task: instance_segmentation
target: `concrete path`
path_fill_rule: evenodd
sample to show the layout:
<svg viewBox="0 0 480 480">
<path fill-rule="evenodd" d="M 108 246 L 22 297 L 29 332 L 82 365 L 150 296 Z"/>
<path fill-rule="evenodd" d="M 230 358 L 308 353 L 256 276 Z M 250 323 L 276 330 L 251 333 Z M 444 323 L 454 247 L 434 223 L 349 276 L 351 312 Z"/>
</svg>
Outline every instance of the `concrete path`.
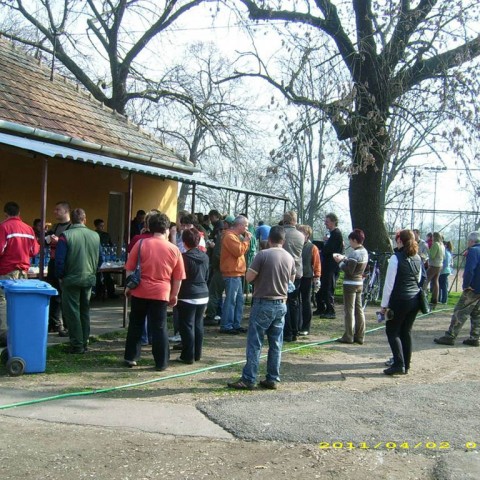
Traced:
<svg viewBox="0 0 480 480">
<path fill-rule="evenodd" d="M 34 419 L 60 423 L 125 428 L 170 435 L 231 439 L 233 436 L 208 419 L 193 406 L 168 403 L 152 402 L 140 399 L 125 400 L 108 398 L 99 395 L 68 398 L 16 408 L 0 410 L 0 415 Z M 98 335 L 122 329 L 122 315 L 123 309 L 122 298 L 113 300 L 95 301 L 91 303 L 91 335 Z M 23 390 L 2 388 L 0 396 L 0 405 L 4 405 L 46 397 L 52 395 L 39 392 L 32 392 Z M 60 337 L 53 333 L 48 335 L 48 346 L 69 342 L 69 338 Z"/>
<path fill-rule="evenodd" d="M 91 302 L 91 308 L 90 312 L 91 316 L 91 335 L 95 336 L 123 329 L 123 300 L 121 297 L 117 299 L 107 299 L 104 301 L 96 301 Z M 57 333 L 50 333 L 48 336 L 48 345 L 51 346 L 56 344 L 69 342 L 69 337 L 59 337 Z"/>
<path fill-rule="evenodd" d="M 73 397 L 4 410 L 0 410 L 0 416 L 5 416 L 46 421 L 50 422 L 81 425 L 89 425 L 129 429 L 161 434 L 220 439 L 232 439 L 233 436 L 208 419 L 193 406 L 168 403 L 152 402 L 140 399 L 112 399 L 100 396 Z M 47 397 L 46 393 L 11 389 L 2 389 L 1 404 L 4 405 Z"/>
</svg>

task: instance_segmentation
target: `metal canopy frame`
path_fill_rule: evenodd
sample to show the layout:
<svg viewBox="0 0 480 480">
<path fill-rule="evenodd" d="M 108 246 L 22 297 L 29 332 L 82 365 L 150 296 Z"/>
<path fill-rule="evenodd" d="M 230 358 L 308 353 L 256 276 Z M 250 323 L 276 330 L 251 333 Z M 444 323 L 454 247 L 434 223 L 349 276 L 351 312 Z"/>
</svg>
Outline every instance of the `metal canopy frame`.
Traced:
<svg viewBox="0 0 480 480">
<path fill-rule="evenodd" d="M 39 154 L 43 157 L 43 161 L 40 214 L 42 222 L 45 224 L 48 183 L 48 158 L 62 159 L 100 165 L 128 172 L 129 177 L 128 188 L 128 218 L 132 218 L 133 182 L 133 174 L 140 174 L 152 176 L 164 179 L 168 179 L 192 185 L 192 213 L 195 209 L 196 185 L 210 188 L 228 190 L 245 194 L 247 213 L 249 196 L 257 196 L 284 201 L 284 211 L 287 206 L 288 198 L 270 193 L 239 188 L 227 185 L 197 176 L 191 173 L 198 169 L 181 165 L 186 170 L 191 170 L 187 173 L 167 169 L 158 165 L 141 163 L 74 148 L 60 144 L 47 142 L 27 137 L 0 132 L 0 143 L 12 147 L 31 152 L 35 156 Z M 40 279 L 44 276 L 43 261 L 43 248 L 40 252 Z M 40 241 L 44 242 L 44 232 L 41 233 Z M 130 236 L 130 222 L 127 226 L 129 239 Z M 176 167 L 172 163 L 172 168 Z"/>
</svg>

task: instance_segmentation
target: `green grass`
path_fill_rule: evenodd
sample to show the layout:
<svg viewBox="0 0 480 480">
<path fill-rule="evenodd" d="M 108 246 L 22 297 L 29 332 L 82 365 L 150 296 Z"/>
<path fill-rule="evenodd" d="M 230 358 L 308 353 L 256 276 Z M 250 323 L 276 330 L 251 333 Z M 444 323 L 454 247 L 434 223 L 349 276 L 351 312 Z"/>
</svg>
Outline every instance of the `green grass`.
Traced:
<svg viewBox="0 0 480 480">
<path fill-rule="evenodd" d="M 448 294 L 448 297 L 447 306 L 454 307 L 458 301 L 461 295 L 461 292 L 452 292 Z"/>
<path fill-rule="evenodd" d="M 96 336 L 90 338 L 90 344 L 93 345 L 103 342 L 110 344 L 119 343 L 118 348 L 114 351 L 89 353 L 85 355 L 69 354 L 67 350 L 71 347 L 67 344 L 60 344 L 52 346 L 47 349 L 47 367 L 46 374 L 64 374 L 81 373 L 91 371 L 106 370 L 121 367 L 121 355 L 118 350 L 123 349 L 126 334 L 125 330 L 120 330 L 115 332 L 111 332 Z M 146 361 L 144 365 L 149 365 Z M 141 366 L 142 361 L 138 362 Z"/>
<path fill-rule="evenodd" d="M 303 348 L 289 352 L 289 354 L 298 356 L 303 357 L 307 357 L 312 355 L 316 355 L 323 354 L 325 350 L 319 346 L 305 346 Z"/>
<path fill-rule="evenodd" d="M 120 330 L 106 333 L 101 335 L 91 336 L 90 335 L 89 342 L 90 344 L 106 340 L 125 340 L 127 335 L 127 329 L 124 329 Z"/>
<path fill-rule="evenodd" d="M 74 355 L 67 353 L 65 346 L 63 349 L 57 348 L 53 351 L 48 348 L 47 357 L 47 374 L 65 374 L 80 373 L 88 371 L 96 371 L 120 367 L 120 359 L 118 354 L 108 353 L 100 353 L 92 355 Z"/>
</svg>

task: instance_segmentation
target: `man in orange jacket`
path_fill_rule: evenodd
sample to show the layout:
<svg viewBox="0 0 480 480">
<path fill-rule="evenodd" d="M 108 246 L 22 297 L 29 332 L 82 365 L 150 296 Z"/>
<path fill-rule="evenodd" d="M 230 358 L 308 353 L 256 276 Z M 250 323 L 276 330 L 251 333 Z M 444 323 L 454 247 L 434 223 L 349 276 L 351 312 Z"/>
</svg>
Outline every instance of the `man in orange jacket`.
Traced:
<svg viewBox="0 0 480 480">
<path fill-rule="evenodd" d="M 234 221 L 232 228 L 225 233 L 222 239 L 222 245 L 220 259 L 220 269 L 225 282 L 225 290 L 226 296 L 222 310 L 222 315 L 220 327 L 220 333 L 231 334 L 237 334 L 246 332 L 246 329 L 241 327 L 244 303 L 242 279 L 246 271 L 246 264 L 244 255 L 248 251 L 250 244 L 251 233 L 247 230 L 249 223 L 247 218 L 243 216 L 237 216 Z"/>
</svg>

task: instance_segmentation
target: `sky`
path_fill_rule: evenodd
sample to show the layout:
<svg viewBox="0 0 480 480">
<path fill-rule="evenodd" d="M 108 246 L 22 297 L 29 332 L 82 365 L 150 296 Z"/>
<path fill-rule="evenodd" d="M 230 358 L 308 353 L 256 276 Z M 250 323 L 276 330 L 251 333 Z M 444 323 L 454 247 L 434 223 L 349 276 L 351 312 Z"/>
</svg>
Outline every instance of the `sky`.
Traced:
<svg viewBox="0 0 480 480">
<path fill-rule="evenodd" d="M 152 43 L 144 60 L 154 69 L 157 63 L 161 71 L 161 65 L 170 64 L 186 46 L 194 42 L 212 42 L 228 57 L 238 56 L 242 52 L 251 51 L 251 40 L 239 25 L 235 15 L 221 6 L 219 12 L 215 11 L 217 3 L 203 5 L 194 9 L 182 20 L 172 27 L 172 34 L 165 38 L 162 34 L 162 44 L 159 49 L 157 42 Z M 470 210 L 474 207 L 470 203 L 468 191 L 465 184 L 464 173 L 452 169 L 458 168 L 450 158 L 444 158 L 444 165 L 448 169 L 437 174 L 436 188 L 437 192 L 435 206 L 439 210 Z M 282 49 L 280 38 L 272 30 L 272 24 L 259 23 L 253 29 L 257 47 L 263 57 L 267 58 Z M 416 195 L 418 199 L 418 208 L 430 209 L 434 208 L 435 175 L 431 172 L 422 169 L 420 180 L 417 184 Z M 269 103 L 272 91 L 264 82 L 256 81 L 254 89 L 259 95 L 259 101 L 265 100 L 265 104 Z M 258 119 L 264 130 L 272 129 L 272 144 L 277 137 L 272 128 L 271 115 Z M 335 201 L 335 206 L 340 209 L 344 207 L 348 212 L 348 200 L 346 194 Z M 421 165 L 443 166 L 437 158 L 431 160 L 427 158 L 418 161 Z M 267 144 L 265 149 L 267 153 L 272 147 Z M 473 174 L 480 180 L 480 171 Z M 274 94 L 280 98 L 279 93 Z M 132 26 L 132 31 L 137 27 Z"/>
<path fill-rule="evenodd" d="M 419 201 L 418 208 L 444 210 L 463 210 L 470 211 L 474 207 L 471 203 L 469 186 L 461 164 L 455 165 L 455 159 L 444 155 L 441 162 L 438 158 L 421 158 L 416 160 L 421 174 L 420 181 L 417 185 L 417 193 Z M 252 43 L 238 24 L 237 19 L 225 9 L 220 10 L 215 19 L 210 15 L 207 7 L 201 15 L 202 8 L 198 9 L 199 14 L 195 16 L 195 26 L 189 22 L 184 24 L 185 35 L 175 35 L 172 40 L 177 48 L 182 48 L 187 42 L 196 41 L 212 41 L 228 56 L 233 56 L 250 49 Z M 266 58 L 273 55 L 282 48 L 279 36 L 272 32 L 271 25 L 260 23 L 254 28 L 256 45 Z M 442 168 L 446 167 L 446 171 L 441 171 L 436 175 L 431 171 L 424 169 L 425 165 Z M 265 88 L 265 94 L 268 99 L 272 91 L 266 86 L 257 83 L 257 88 Z M 473 171 L 472 174 L 480 184 L 480 171 Z M 338 203 L 348 205 L 348 201 L 342 199 Z M 437 193 L 435 198 L 435 176 Z"/>
</svg>

